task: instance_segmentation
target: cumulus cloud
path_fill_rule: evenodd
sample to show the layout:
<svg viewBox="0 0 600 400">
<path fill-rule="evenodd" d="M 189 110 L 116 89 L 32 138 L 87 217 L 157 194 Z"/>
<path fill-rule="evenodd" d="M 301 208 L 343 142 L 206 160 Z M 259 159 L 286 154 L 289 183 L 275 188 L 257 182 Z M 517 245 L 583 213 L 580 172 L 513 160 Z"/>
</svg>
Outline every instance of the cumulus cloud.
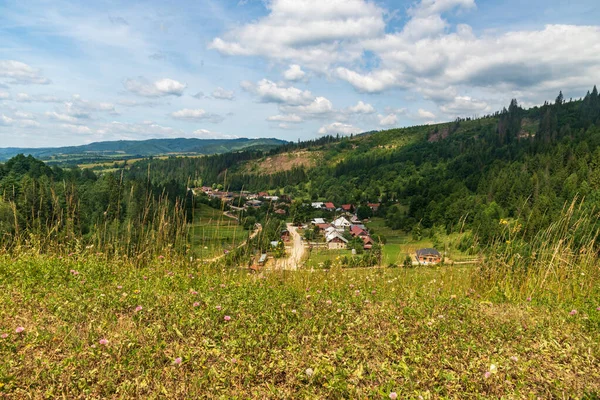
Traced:
<svg viewBox="0 0 600 400">
<path fill-rule="evenodd" d="M 41 75 L 39 70 L 32 67 L 25 63 L 13 60 L 0 60 L 0 79 L 4 79 L 11 84 L 48 84 L 52 82 Z"/>
<path fill-rule="evenodd" d="M 435 120 L 436 118 L 435 114 L 434 114 L 431 112 L 423 109 L 419 109 L 418 112 L 418 117 L 422 119 Z"/>
<path fill-rule="evenodd" d="M 193 135 L 196 137 L 204 139 L 235 139 L 239 138 L 239 136 L 212 131 L 204 129 L 200 129 L 193 131 Z"/>
<path fill-rule="evenodd" d="M 284 79 L 285 79 L 289 81 L 298 81 L 303 79 L 306 75 L 306 73 L 301 69 L 300 65 L 294 64 L 293 64 L 289 66 L 289 68 L 283 73 Z"/>
<path fill-rule="evenodd" d="M 349 124 L 345 124 L 340 122 L 335 122 L 328 125 L 322 126 L 318 131 L 319 134 L 324 135 L 329 134 L 334 135 L 336 134 L 347 135 L 359 133 L 362 131 L 361 129 L 356 127 Z"/>
<path fill-rule="evenodd" d="M 221 87 L 217 87 L 212 93 L 212 97 L 216 99 L 227 100 L 234 100 L 235 96 L 235 95 L 234 91 L 232 91 L 226 90 Z"/>
<path fill-rule="evenodd" d="M 51 119 L 58 120 L 56 121 L 66 122 L 71 124 L 75 124 L 79 122 L 79 119 L 75 117 L 69 115 L 56 112 L 45 112 L 45 116 Z"/>
<path fill-rule="evenodd" d="M 301 114 L 314 117 L 317 116 L 324 116 L 333 112 L 334 110 L 332 102 L 328 99 L 322 96 L 318 96 L 313 99 L 309 104 L 305 105 L 294 106 L 286 105 L 281 105 L 280 108 L 283 111 L 287 113 L 292 113 Z"/>
<path fill-rule="evenodd" d="M 397 125 L 398 121 L 398 118 L 396 114 L 391 114 L 385 115 L 379 114 L 378 117 L 379 121 L 379 125 L 384 126 L 388 126 Z"/>
<path fill-rule="evenodd" d="M 335 72 L 339 78 L 348 82 L 360 92 L 374 93 L 381 92 L 392 87 L 402 86 L 401 80 L 397 71 L 387 70 L 380 70 L 364 74 L 342 67 L 338 67 Z"/>
<path fill-rule="evenodd" d="M 125 88 L 129 91 L 137 95 L 145 97 L 181 96 L 188 85 L 175 80 L 167 78 L 161 79 L 154 82 L 150 82 L 143 78 L 139 78 L 137 79 L 128 79 L 123 83 Z"/>
<path fill-rule="evenodd" d="M 241 87 L 246 91 L 254 94 L 258 96 L 261 102 L 270 103 L 277 103 L 295 106 L 310 104 L 314 97 L 310 91 L 306 91 L 293 87 L 285 87 L 267 79 L 263 79 L 255 84 L 251 82 L 245 81 L 241 83 Z"/>
<path fill-rule="evenodd" d="M 194 120 L 198 121 L 202 120 L 206 120 L 213 123 L 218 123 L 223 121 L 223 117 L 216 114 L 209 113 L 203 109 L 183 109 L 174 112 L 169 115 L 173 118 L 184 120 Z"/>
<path fill-rule="evenodd" d="M 370 114 L 375 112 L 374 108 L 371 104 L 365 103 L 362 101 L 358 101 L 358 103 L 354 106 L 348 107 L 345 111 L 346 113 L 361 114 Z"/>
<path fill-rule="evenodd" d="M 0 117 L 0 126 L 11 126 L 14 120 L 11 118 L 3 114 L 1 114 Z"/>
<path fill-rule="evenodd" d="M 380 36 L 385 31 L 384 11 L 374 3 L 361 0 L 273 0 L 265 3 L 270 12 L 266 17 L 227 32 L 224 36 L 215 38 L 209 45 L 224 55 L 262 56 L 270 59 L 285 60 L 293 60 L 300 64 L 308 65 L 317 70 L 337 62 L 358 60 L 362 51 L 346 46 L 364 39 Z"/>
<path fill-rule="evenodd" d="M 445 113 L 452 115 L 463 115 L 467 114 L 470 115 L 490 111 L 491 109 L 485 101 L 477 100 L 472 98 L 468 96 L 456 96 L 452 101 L 447 103 L 440 106 L 440 109 Z"/>
<path fill-rule="evenodd" d="M 268 117 L 267 120 L 273 122 L 282 122 L 299 123 L 303 121 L 302 117 L 299 116 L 295 114 L 290 114 L 288 115 L 277 115 Z"/>
<path fill-rule="evenodd" d="M 30 103 L 34 102 L 49 103 L 59 103 L 63 101 L 55 96 L 47 95 L 30 95 L 26 93 L 17 93 L 14 99 L 18 102 Z"/>
</svg>

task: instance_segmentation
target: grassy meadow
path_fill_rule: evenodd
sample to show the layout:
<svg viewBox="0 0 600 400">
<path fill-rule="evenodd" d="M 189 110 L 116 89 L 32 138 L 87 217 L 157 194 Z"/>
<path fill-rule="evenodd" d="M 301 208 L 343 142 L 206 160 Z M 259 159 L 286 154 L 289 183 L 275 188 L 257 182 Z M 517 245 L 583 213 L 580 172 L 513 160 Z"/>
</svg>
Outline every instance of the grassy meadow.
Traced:
<svg viewBox="0 0 600 400">
<path fill-rule="evenodd" d="M 388 398 L 393 391 L 400 398 L 578 398 L 600 394 L 600 300 L 597 287 L 582 297 L 560 298 L 539 293 L 527 299 L 500 300 L 496 293 L 474 286 L 474 267 L 386 268 L 343 270 L 335 266 L 330 271 L 283 271 L 259 274 L 205 267 L 198 263 L 161 256 L 138 268 L 118 260 L 109 261 L 90 252 L 60 258 L 30 254 L 0 256 L 0 398 L 257 398 Z"/>
<path fill-rule="evenodd" d="M 194 211 L 194 221 L 190 228 L 190 241 L 193 254 L 197 257 L 203 259 L 210 259 L 224 254 L 224 250 L 231 250 L 243 242 L 248 237 L 249 232 L 244 230 L 235 219 L 224 215 L 222 211 L 211 207 L 205 204 L 199 204 Z"/>
</svg>

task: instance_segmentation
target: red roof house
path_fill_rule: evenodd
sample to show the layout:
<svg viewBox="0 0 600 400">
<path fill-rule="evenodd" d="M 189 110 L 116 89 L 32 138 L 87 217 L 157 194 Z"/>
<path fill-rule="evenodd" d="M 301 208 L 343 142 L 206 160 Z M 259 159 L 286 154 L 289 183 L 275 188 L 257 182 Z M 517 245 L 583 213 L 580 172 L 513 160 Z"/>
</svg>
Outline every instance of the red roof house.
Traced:
<svg viewBox="0 0 600 400">
<path fill-rule="evenodd" d="M 323 208 L 329 211 L 335 211 L 335 205 L 331 202 L 325 202 L 323 206 Z"/>
</svg>

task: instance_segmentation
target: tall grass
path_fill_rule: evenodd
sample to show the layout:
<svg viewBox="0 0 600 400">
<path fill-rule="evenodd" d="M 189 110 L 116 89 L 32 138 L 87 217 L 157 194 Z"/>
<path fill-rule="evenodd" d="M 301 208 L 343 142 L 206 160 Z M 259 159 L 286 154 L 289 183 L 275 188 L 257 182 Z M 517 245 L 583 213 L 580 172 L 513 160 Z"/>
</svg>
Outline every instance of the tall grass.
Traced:
<svg viewBox="0 0 600 400">
<path fill-rule="evenodd" d="M 576 199 L 564 206 L 560 217 L 546 228 L 532 235 L 527 220 L 522 227 L 519 222 L 500 220 L 504 227 L 503 232 L 487 250 L 487 258 L 473 271 L 472 280 L 475 287 L 510 300 L 542 297 L 548 300 L 559 301 L 588 298 L 600 285 L 600 272 L 598 258 L 598 213 L 584 207 L 584 202 Z"/>
</svg>

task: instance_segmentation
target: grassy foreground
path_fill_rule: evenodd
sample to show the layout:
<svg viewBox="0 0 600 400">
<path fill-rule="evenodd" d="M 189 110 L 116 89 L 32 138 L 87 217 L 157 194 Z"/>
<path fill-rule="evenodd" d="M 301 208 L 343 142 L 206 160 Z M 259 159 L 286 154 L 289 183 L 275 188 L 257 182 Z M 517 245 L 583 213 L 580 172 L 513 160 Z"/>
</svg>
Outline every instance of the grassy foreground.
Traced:
<svg viewBox="0 0 600 400">
<path fill-rule="evenodd" d="M 496 304 L 471 288 L 469 268 L 378 269 L 278 272 L 263 275 L 244 272 L 202 269 L 193 263 L 160 258 L 140 269 L 121 262 L 106 262 L 90 254 L 62 258 L 38 256 L 0 257 L 0 398 L 133 398 L 389 398 L 393 391 L 400 398 L 578 398 L 600 396 L 600 298 L 591 296 L 569 305 L 542 298 Z"/>
</svg>

